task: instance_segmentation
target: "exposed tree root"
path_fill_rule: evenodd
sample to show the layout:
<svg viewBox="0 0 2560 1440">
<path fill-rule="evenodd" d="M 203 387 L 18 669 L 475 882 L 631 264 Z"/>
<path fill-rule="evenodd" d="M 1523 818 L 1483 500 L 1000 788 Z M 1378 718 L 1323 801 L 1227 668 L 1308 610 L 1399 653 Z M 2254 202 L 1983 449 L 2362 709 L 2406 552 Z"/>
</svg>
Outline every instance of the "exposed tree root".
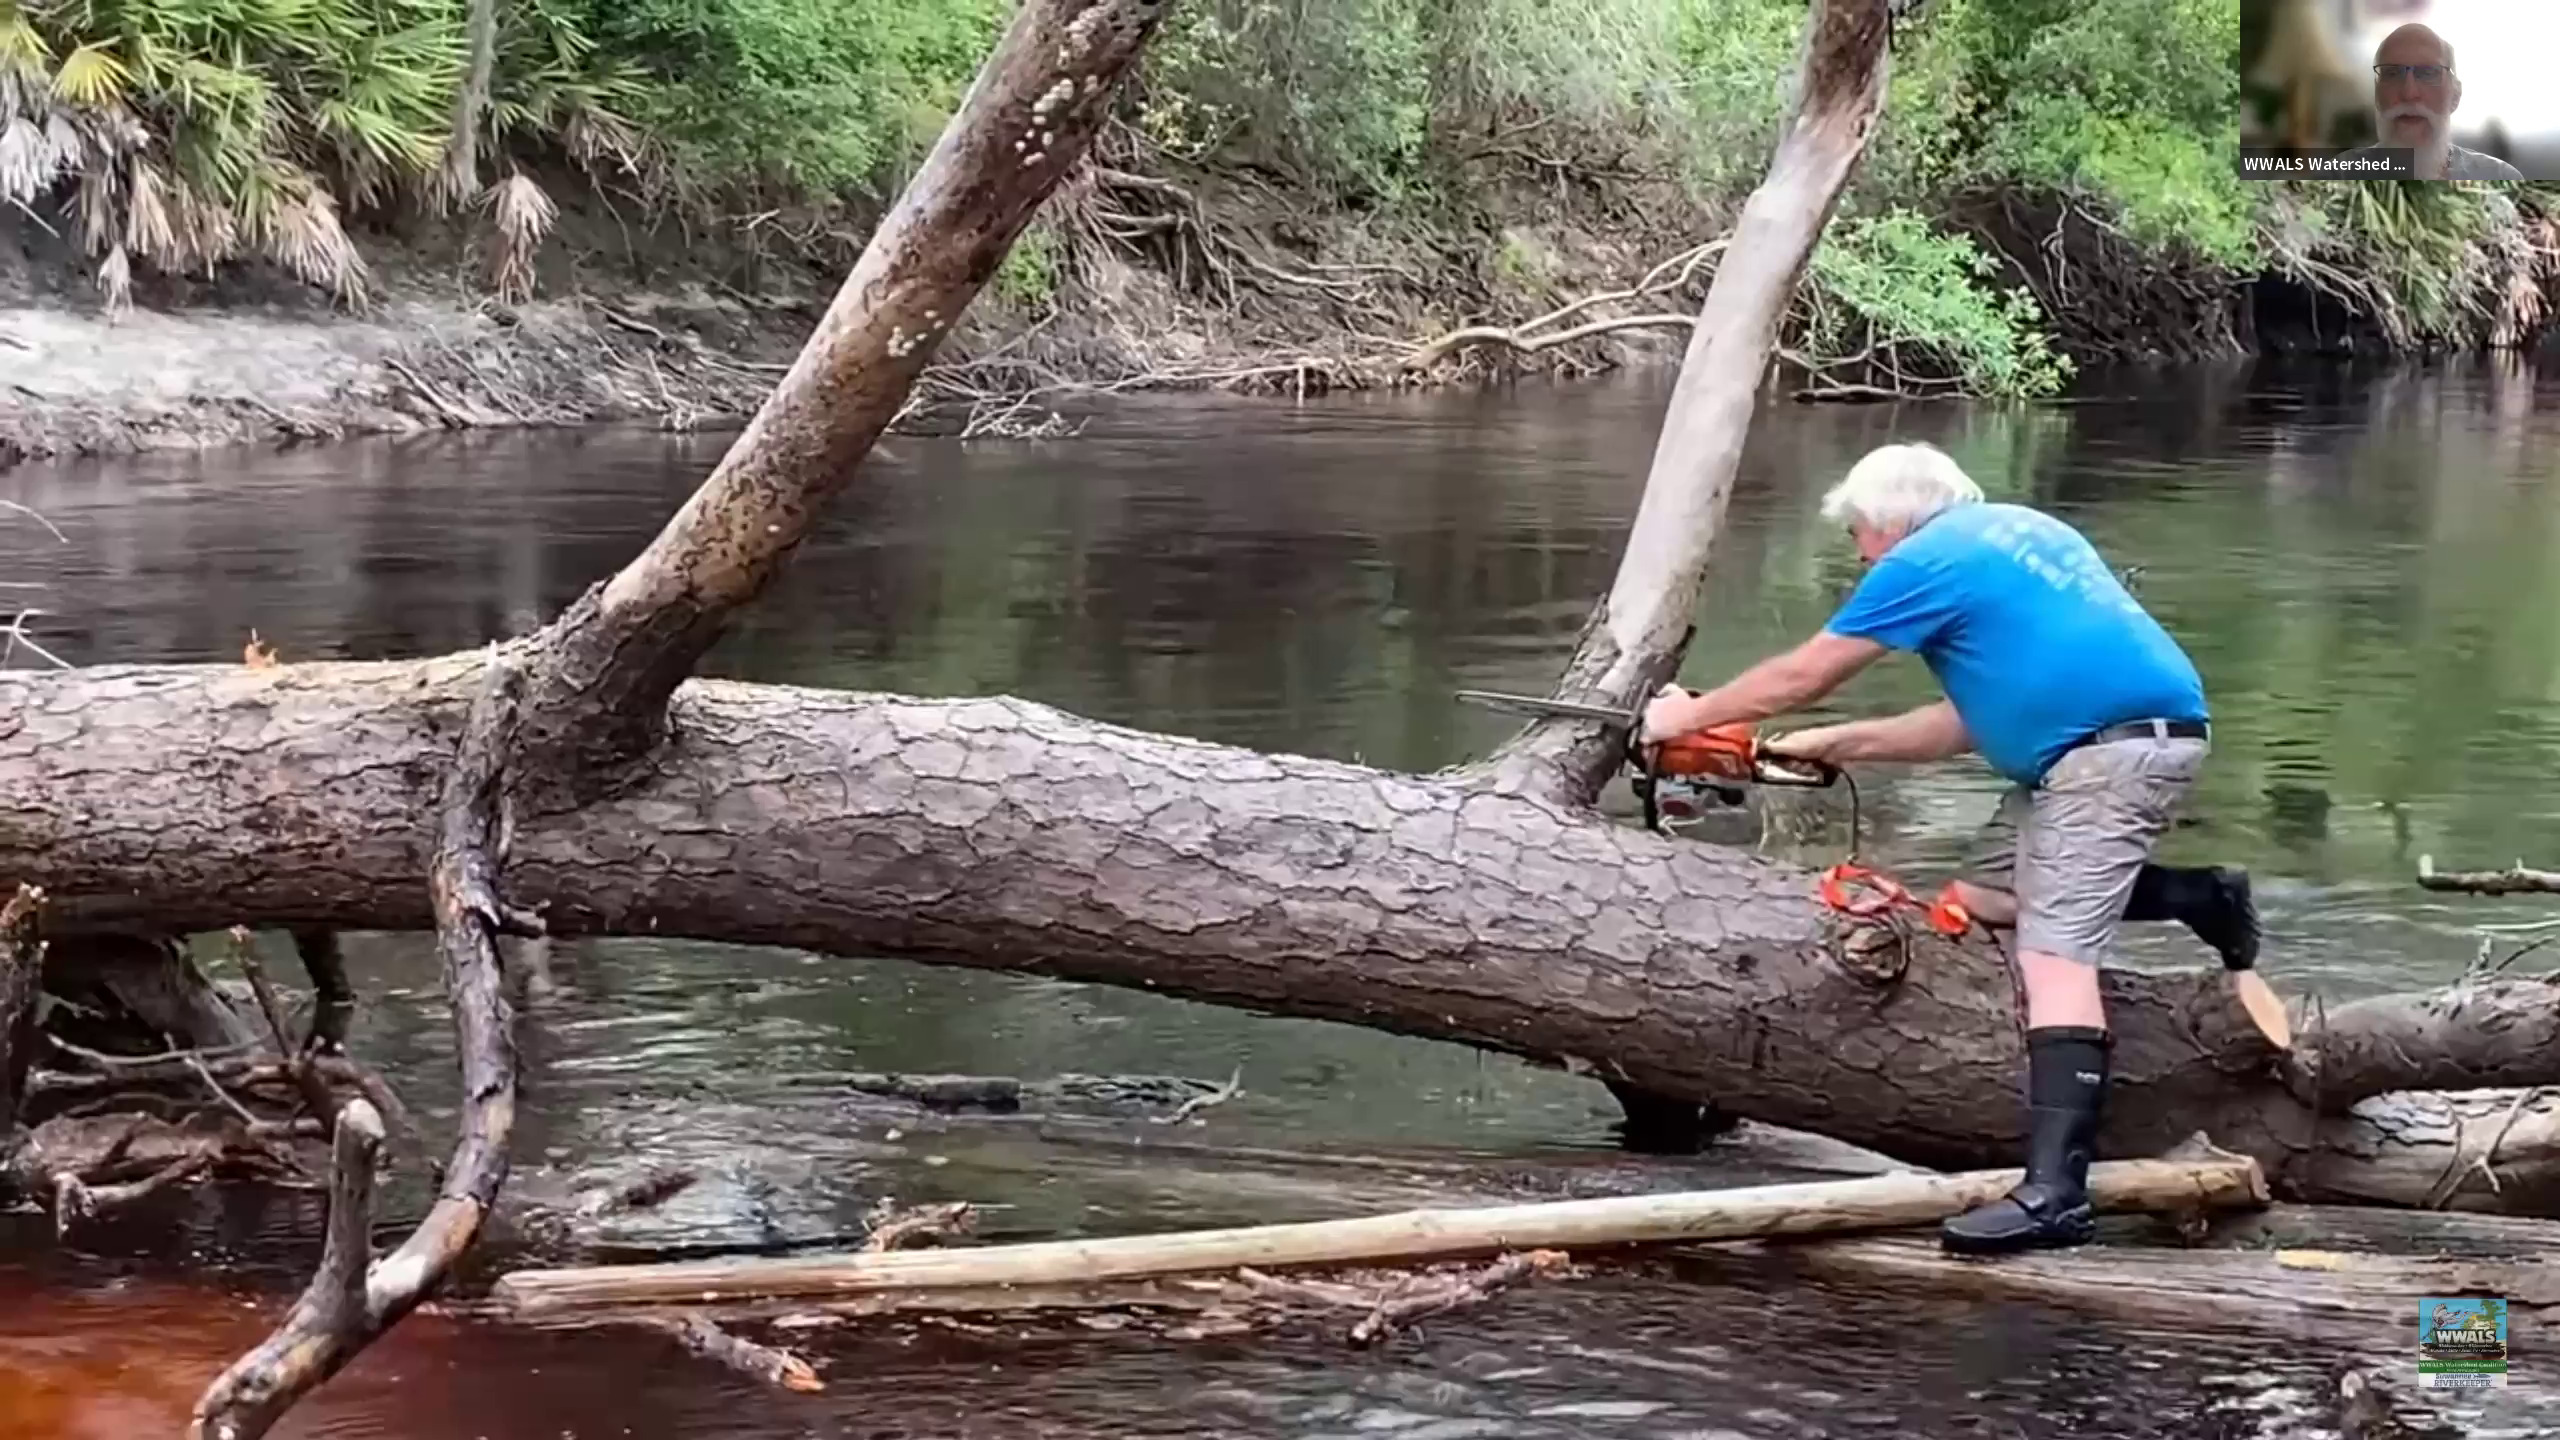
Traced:
<svg viewBox="0 0 2560 1440">
<path fill-rule="evenodd" d="M 1687 291 L 1707 262 L 1720 256 L 1730 242 L 1729 237 L 1701 243 L 1656 265 L 1632 286 L 1586 296 L 1513 327 L 1472 326 L 1449 332 L 1416 348 L 1399 363 L 1405 371 L 1425 370 L 1474 345 L 1498 345 L 1523 354 L 1531 354 L 1602 334 L 1630 328 L 1689 328 L 1697 322 L 1691 314 L 1645 314 L 1581 320 L 1582 315 L 1601 307 Z M 1555 329 L 1577 320 L 1570 328 Z"/>
</svg>

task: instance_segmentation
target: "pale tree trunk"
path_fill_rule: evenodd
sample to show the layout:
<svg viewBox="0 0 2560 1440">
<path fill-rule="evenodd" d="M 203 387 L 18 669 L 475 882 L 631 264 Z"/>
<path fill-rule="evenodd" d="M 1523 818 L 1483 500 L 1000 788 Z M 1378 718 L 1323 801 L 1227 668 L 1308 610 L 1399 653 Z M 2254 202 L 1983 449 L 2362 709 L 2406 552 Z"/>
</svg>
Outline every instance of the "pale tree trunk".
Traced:
<svg viewBox="0 0 2560 1440">
<path fill-rule="evenodd" d="M 1890 23 L 1885 4 L 1817 4 L 1809 22 L 1793 106 L 1767 176 L 1742 211 L 1694 327 L 1651 464 L 1640 507 L 1612 588 L 1594 615 L 1559 683 L 1559 696 L 1628 708 L 1660 687 L 1679 667 L 1702 579 L 1721 527 L 1760 385 L 1800 278 L 1881 112 L 1887 78 Z M 1579 804 L 1590 804 L 1621 760 L 1625 737 L 1587 722 L 1546 722 L 1522 734 L 1490 767 L 1497 785 Z"/>
<path fill-rule="evenodd" d="M 446 204 L 461 205 L 479 192 L 480 129 L 489 103 L 494 67 L 497 25 L 496 0 L 469 0 L 466 19 L 467 55 L 465 73 L 457 92 L 442 169 L 438 180 Z"/>
</svg>

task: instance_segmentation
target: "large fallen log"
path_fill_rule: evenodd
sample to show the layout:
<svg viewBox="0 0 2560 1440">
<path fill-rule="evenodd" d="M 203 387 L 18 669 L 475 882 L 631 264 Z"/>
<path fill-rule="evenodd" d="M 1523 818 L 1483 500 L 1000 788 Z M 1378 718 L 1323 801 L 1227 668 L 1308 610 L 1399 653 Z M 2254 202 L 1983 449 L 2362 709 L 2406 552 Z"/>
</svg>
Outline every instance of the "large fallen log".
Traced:
<svg viewBox="0 0 2560 1440">
<path fill-rule="evenodd" d="M 1087 1284 L 1234 1269 L 1399 1262 L 1520 1249 L 1587 1249 L 1674 1241 L 1833 1233 L 1929 1223 L 1986 1202 L 2017 1184 L 2020 1171 L 2006 1170 L 1954 1175 L 1904 1173 L 1860 1179 L 1402 1213 L 1278 1225 L 969 1248 L 519 1271 L 500 1277 L 492 1296 L 500 1305 L 529 1317 L 597 1307 L 839 1295 L 887 1289 Z M 2091 1194 L 2100 1210 L 2187 1213 L 2264 1204 L 2268 1197 L 2261 1171 L 2244 1157 L 2117 1162 L 2092 1167 Z"/>
<path fill-rule="evenodd" d="M 594 803 L 516 813 L 508 876 L 514 902 L 542 909 L 554 933 L 690 937 L 1031 971 L 1458 1041 L 1630 1081 L 1942 1169 L 2009 1164 L 2021 1137 L 2020 1050 L 2009 965 L 1995 948 L 1917 935 L 1902 979 L 1882 985 L 1841 960 L 1844 924 L 1818 904 L 1812 874 L 1736 850 L 1658 837 L 1531 797 L 1104 726 L 1018 700 L 935 701 L 696 681 L 676 695 L 669 740 L 647 772 Z M 0 780 L 17 799 L 0 817 L 0 870 L 46 886 L 55 930 L 87 922 L 174 929 L 253 924 L 425 929 L 433 920 L 421 885 L 445 758 L 470 706 L 477 663 L 453 658 L 406 664 L 140 668 L 0 676 Z M 2527 1045 L 2560 989 L 2525 979 L 2471 985 L 2458 1006 L 2420 996 L 2364 1000 L 2295 1021 L 2319 1086 L 2291 1087 L 2216 971 L 2110 971 L 2104 979 L 2119 1050 L 2102 1154 L 2152 1155 L 2199 1129 L 2265 1165 L 2280 1194 L 2411 1204 L 2546 1208 L 2560 1192 L 2550 1104 L 2384 1097 L 2409 1075 L 2392 1048 L 2360 1044 L 2375 1029 L 2453 1057 L 2469 1085 L 2560 1084 L 2560 1047 Z M 2471 1167 L 2499 1134 L 2496 1187 Z"/>
</svg>

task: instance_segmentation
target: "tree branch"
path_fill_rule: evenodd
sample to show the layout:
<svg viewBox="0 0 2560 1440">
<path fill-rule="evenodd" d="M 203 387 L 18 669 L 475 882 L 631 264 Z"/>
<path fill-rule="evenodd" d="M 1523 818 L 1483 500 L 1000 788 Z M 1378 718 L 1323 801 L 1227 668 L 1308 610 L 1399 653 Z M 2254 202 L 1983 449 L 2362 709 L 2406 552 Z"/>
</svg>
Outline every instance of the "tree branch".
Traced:
<svg viewBox="0 0 2560 1440">
<path fill-rule="evenodd" d="M 475 1239 L 505 1179 L 516 1095 L 512 1022 L 496 948 L 497 934 L 533 923 L 499 899 L 495 878 L 503 858 L 505 775 L 522 686 L 521 673 L 509 657 L 492 647 L 458 756 L 443 788 L 441 832 L 428 879 L 462 1067 L 461 1131 L 438 1198 L 401 1247 L 365 1273 L 357 1295 L 330 1263 L 352 1264 L 341 1251 L 333 1206 L 332 1244 L 312 1289 L 277 1335 L 219 1379 L 198 1404 L 198 1433 L 214 1440 L 256 1440 L 301 1396 L 322 1383 L 424 1298 Z M 369 1206 L 372 1164 L 384 1131 L 369 1102 L 356 1101 L 339 1114 L 342 1137 L 361 1112 L 362 1194 L 347 1190 L 348 1141 L 336 1150 L 340 1199 Z"/>
<path fill-rule="evenodd" d="M 899 411 L 919 374 L 1045 198 L 1079 161 L 1108 112 L 1116 88 L 1169 6 L 1165 0 L 1030 0 L 1021 6 L 932 153 L 876 231 L 798 360 L 707 480 L 641 555 L 576 602 L 546 633 L 528 697 L 524 741 L 533 772 L 556 764 L 573 786 L 643 752 L 662 732 L 665 704 L 730 618 L 773 578 Z"/>
<path fill-rule="evenodd" d="M 1615 708 L 1631 708 L 1676 671 L 1770 356 L 1799 278 L 1882 110 L 1890 25 L 1884 0 L 1820 0 L 1811 18 L 1796 84 L 1799 101 L 1785 123 L 1768 175 L 1747 201 L 1697 318 L 1648 473 L 1646 488 L 1610 593 L 1586 628 L 1555 692 Z M 1623 758 L 1623 737 L 1591 722 L 1549 721 L 1528 728 L 1483 768 L 1491 787 L 1574 805 L 1590 803 Z"/>
<path fill-rule="evenodd" d="M 234 926 L 230 933 L 235 960 L 250 983 L 254 996 L 280 1060 L 286 1065 L 310 1115 L 325 1120 L 334 1116 L 337 1107 L 328 1086 L 310 1062 L 311 1057 L 293 1042 L 285 1022 L 283 1006 L 254 950 L 248 928 Z"/>
<path fill-rule="evenodd" d="M 368 1102 L 352 1100 L 337 1115 L 326 1238 L 316 1274 L 276 1332 L 220 1375 L 199 1399 L 193 1415 L 189 1440 L 252 1440 L 263 1435 L 300 1396 L 338 1371 L 378 1332 L 382 1322 L 369 1308 L 367 1279 L 376 1157 L 383 1134 L 381 1122 Z"/>
<path fill-rule="evenodd" d="M 2527 978 L 2463 983 L 2426 995 L 2390 995 L 2357 1001 L 2329 1009 L 2295 1055 L 2301 1074 L 2296 1094 L 2315 1093 L 2324 1113 L 2342 1114 L 2359 1101 L 2396 1091 L 2477 1089 L 2513 1083 L 2513 1077 L 2546 1068 L 2550 1057 L 2560 1056 L 2560 985 Z"/>
</svg>

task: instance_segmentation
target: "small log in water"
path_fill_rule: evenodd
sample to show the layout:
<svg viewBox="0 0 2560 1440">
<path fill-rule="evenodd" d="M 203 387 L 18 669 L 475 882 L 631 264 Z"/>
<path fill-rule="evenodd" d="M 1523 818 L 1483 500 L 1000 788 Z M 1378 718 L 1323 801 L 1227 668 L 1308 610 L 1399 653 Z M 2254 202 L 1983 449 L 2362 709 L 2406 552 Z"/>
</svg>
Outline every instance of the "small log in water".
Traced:
<svg viewBox="0 0 2560 1440">
<path fill-rule="evenodd" d="M 965 1249 L 523 1271 L 501 1277 L 492 1295 L 502 1308 L 527 1316 L 582 1308 L 792 1296 L 819 1297 L 885 1289 L 1083 1283 L 1217 1270 L 1396 1261 L 1534 1248 L 1560 1249 L 1854 1231 L 1927 1224 L 1996 1198 L 2019 1180 L 2019 1171 L 1947 1175 L 1900 1174 L 1855 1180 L 1403 1213 L 1329 1221 Z M 2244 1158 L 2105 1162 L 2091 1169 L 2091 1187 L 2100 1209 L 2181 1212 L 2264 1205 L 2268 1190 L 2258 1165 Z"/>
</svg>

